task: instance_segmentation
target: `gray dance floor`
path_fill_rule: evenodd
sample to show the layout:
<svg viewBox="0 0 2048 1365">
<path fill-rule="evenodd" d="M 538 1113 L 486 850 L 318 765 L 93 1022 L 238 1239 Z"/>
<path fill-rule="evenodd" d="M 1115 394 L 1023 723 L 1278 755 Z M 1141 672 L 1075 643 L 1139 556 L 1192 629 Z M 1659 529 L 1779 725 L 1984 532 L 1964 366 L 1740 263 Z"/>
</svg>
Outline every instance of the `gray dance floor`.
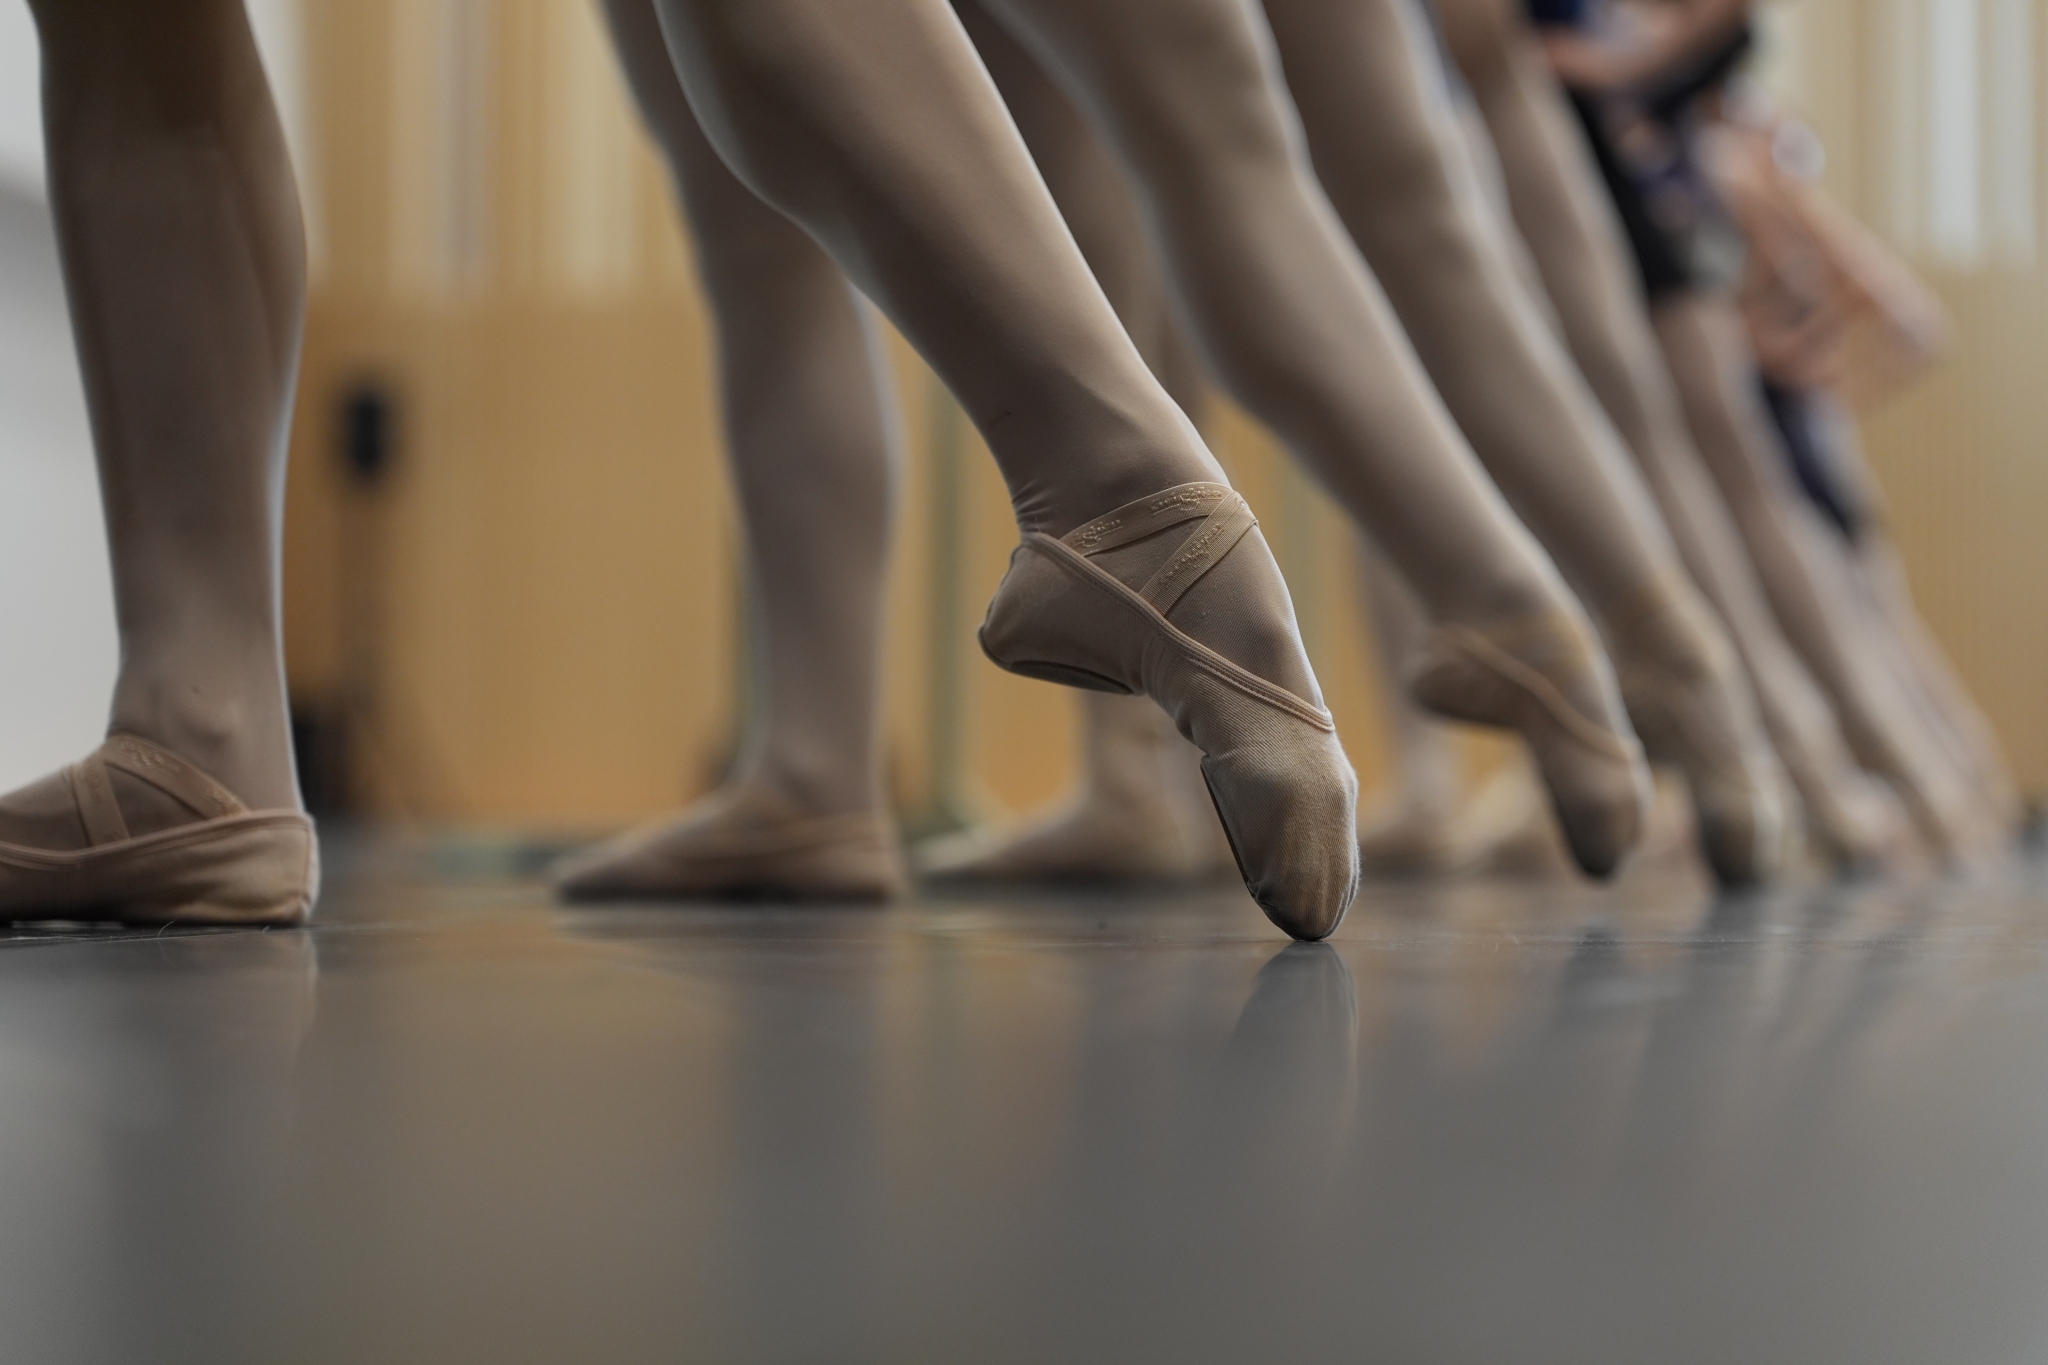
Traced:
<svg viewBox="0 0 2048 1365">
<path fill-rule="evenodd" d="M 1823 889 L 1717 902 L 1684 882 L 1643 881 L 1602 892 L 1495 884 L 1371 891 L 1331 946 L 1285 946 L 1236 892 L 1129 899 L 1022 895 L 868 909 L 763 905 L 565 910 L 521 880 L 452 879 L 392 845 L 344 845 L 320 926 L 308 932 L 17 934 L 0 942 L 0 1360 L 11 1362 L 1387 1362 L 1399 1365 L 2018 1365 L 2048 1356 L 2048 870 L 2028 865 L 1970 883 Z"/>
</svg>

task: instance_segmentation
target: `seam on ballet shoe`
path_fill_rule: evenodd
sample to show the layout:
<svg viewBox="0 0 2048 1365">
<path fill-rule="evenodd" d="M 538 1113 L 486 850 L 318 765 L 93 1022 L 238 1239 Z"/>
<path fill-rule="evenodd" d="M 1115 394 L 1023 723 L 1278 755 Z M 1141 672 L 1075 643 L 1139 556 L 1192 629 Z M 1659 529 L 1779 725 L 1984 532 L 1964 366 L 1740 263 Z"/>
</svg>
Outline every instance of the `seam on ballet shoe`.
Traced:
<svg viewBox="0 0 2048 1365">
<path fill-rule="evenodd" d="M 1444 626 L 1436 647 L 1461 649 L 1475 662 L 1490 669 L 1532 695 L 1558 723 L 1583 742 L 1623 762 L 1633 763 L 1639 755 L 1618 735 L 1584 716 L 1549 678 L 1535 668 L 1512 656 L 1474 629 L 1460 626 Z M 1427 665 L 1416 674 L 1419 680 L 1440 665 Z"/>
<path fill-rule="evenodd" d="M 1061 541 L 1039 532 L 1025 538 L 1024 545 L 1048 556 L 1055 565 L 1075 576 L 1080 583 L 1110 592 L 1141 611 L 1148 626 L 1179 653 L 1186 662 L 1241 693 L 1289 713 L 1321 731 L 1335 733 L 1334 716 L 1283 687 L 1262 678 L 1183 632 L 1133 589 Z"/>
<path fill-rule="evenodd" d="M 196 822 L 115 843 L 74 850 L 37 849 L 31 846 L 0 842 L 0 863 L 34 871 L 67 871 L 92 863 L 215 841 L 229 834 L 273 828 L 302 831 L 311 839 L 315 831 L 310 817 L 295 811 L 254 811 L 249 813 Z"/>
</svg>

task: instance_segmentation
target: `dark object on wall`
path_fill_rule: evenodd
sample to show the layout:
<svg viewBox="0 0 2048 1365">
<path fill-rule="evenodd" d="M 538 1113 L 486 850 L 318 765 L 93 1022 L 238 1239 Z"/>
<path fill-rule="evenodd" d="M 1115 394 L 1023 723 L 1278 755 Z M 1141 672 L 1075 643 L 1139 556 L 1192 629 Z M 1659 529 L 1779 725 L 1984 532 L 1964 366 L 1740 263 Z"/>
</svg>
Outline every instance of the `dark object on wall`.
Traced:
<svg viewBox="0 0 2048 1365">
<path fill-rule="evenodd" d="M 343 394 L 340 406 L 341 450 L 345 466 L 354 479 L 364 485 L 375 485 L 381 481 L 392 463 L 396 442 L 396 421 L 395 406 L 388 389 L 376 380 L 360 380 Z"/>
</svg>

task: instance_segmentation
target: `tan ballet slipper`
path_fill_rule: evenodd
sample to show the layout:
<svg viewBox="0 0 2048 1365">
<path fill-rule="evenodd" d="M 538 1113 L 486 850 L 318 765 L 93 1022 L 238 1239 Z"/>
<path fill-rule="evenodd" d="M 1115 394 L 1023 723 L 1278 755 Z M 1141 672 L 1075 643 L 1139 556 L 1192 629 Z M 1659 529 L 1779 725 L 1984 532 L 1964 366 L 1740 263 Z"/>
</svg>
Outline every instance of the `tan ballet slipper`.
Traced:
<svg viewBox="0 0 2048 1365">
<path fill-rule="evenodd" d="M 1200 774 L 1200 753 L 1178 735 L 1162 712 L 1147 698 L 1090 692 L 1083 694 L 1085 760 L 1081 790 L 1038 819 L 979 827 L 929 840 L 913 852 L 920 875 L 931 881 L 959 885 L 1050 884 L 1073 886 L 1140 886 L 1208 880 L 1230 871 L 1233 862 Z"/>
<path fill-rule="evenodd" d="M 807 815 L 759 791 L 735 789 L 717 793 L 677 816 L 664 817 L 561 860 L 552 871 L 555 888 L 564 899 L 580 902 L 635 900 L 750 899 L 881 901 L 900 895 L 907 884 L 893 822 L 880 811 L 829 816 Z"/>
<path fill-rule="evenodd" d="M 1132 503 L 1058 538 L 1032 531 L 1019 544 L 979 633 L 990 660 L 1011 672 L 1089 689 L 1151 696 L 1202 752 L 1202 772 L 1248 890 L 1274 923 L 1295 938 L 1315 941 L 1333 932 L 1356 892 L 1358 877 L 1355 829 L 1356 780 L 1326 709 L 1238 665 L 1185 632 L 1168 618 L 1190 589 L 1235 550 L 1269 554 L 1261 540 L 1246 538 L 1257 523 L 1241 496 L 1225 485 L 1193 482 Z M 1192 521 L 1195 528 L 1142 585 L 1133 589 L 1092 558 L 1161 535 Z M 1296 650 L 1291 608 L 1281 588 L 1276 600 L 1239 600 L 1222 603 L 1237 613 L 1284 623 Z"/>
<path fill-rule="evenodd" d="M 1806 766 L 1807 755 L 1781 743 L 1779 749 L 1803 812 L 1806 838 L 1813 852 L 1839 875 L 1853 877 L 1881 871 L 1900 861 L 1910 836 L 1901 807 L 1873 780 L 1859 770 L 1836 774 L 1835 780 L 1825 780 Z"/>
<path fill-rule="evenodd" d="M 1434 629 L 1410 675 L 1409 693 L 1418 704 L 1444 717 L 1519 732 L 1544 783 L 1575 862 L 1589 876 L 1609 877 L 1640 836 L 1650 805 L 1650 779 L 1641 748 L 1624 716 L 1611 671 L 1589 627 L 1574 613 L 1553 609 L 1482 628 L 1447 624 Z"/>
<path fill-rule="evenodd" d="M 1365 877 L 1420 878 L 1453 875 L 1468 868 L 1470 857 L 1458 838 L 1457 822 L 1463 813 L 1462 806 L 1446 812 L 1404 802 L 1390 807 L 1361 823 L 1359 842 L 1361 872 Z"/>
<path fill-rule="evenodd" d="M 1110 886 L 1183 883 L 1213 876 L 1214 865 L 1169 810 L 1138 810 L 1085 797 L 1042 818 L 1015 826 L 980 827 L 928 841 L 913 854 L 921 878 L 937 883 L 957 885 L 1041 884 Z"/>
<path fill-rule="evenodd" d="M 1461 852 L 1473 871 L 1498 876 L 1547 880 L 1575 876 L 1577 869 L 1541 784 L 1526 756 L 1516 756 L 1490 774 L 1460 812 L 1456 836 Z"/>
<path fill-rule="evenodd" d="M 141 923 L 280 925 L 303 922 L 311 913 L 319 882 L 318 848 L 311 819 L 298 810 L 251 811 L 227 789 L 181 757 L 136 736 L 116 733 L 89 757 L 59 774 L 69 787 L 89 845 L 77 850 L 50 850 L 0 842 L 0 920 L 55 919 Z M 192 812 L 195 822 L 133 837 L 111 782 L 110 769 L 140 781 Z"/>
<path fill-rule="evenodd" d="M 1661 578 L 1645 586 L 1632 600 L 1605 613 L 1623 701 L 1650 762 L 1674 769 L 1687 783 L 1700 848 L 1718 882 L 1725 886 L 1751 886 L 1765 881 L 1782 865 L 1788 852 L 1789 822 L 1783 779 L 1735 652 L 1690 585 Z"/>
<path fill-rule="evenodd" d="M 1927 760 L 1905 736 L 1907 723 L 1892 714 L 1874 722 L 1865 716 L 1843 714 L 1842 729 L 1851 750 L 1861 766 L 1883 780 L 1896 795 L 1913 828 L 1932 858 L 1945 865 L 1968 862 L 1975 848 L 1969 795 L 1933 762 Z"/>
</svg>

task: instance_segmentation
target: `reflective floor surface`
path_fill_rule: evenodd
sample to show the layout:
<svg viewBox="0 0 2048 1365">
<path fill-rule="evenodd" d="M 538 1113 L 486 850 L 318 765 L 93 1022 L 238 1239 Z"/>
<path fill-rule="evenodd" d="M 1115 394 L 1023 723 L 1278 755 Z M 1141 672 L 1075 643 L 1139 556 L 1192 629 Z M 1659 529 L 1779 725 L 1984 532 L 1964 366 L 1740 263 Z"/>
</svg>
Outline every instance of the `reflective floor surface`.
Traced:
<svg viewBox="0 0 2048 1365">
<path fill-rule="evenodd" d="M 752 906 L 564 911 L 522 882 L 439 882 L 358 852 L 309 933 L 21 934 L 0 943 L 0 1362 L 243 1362 L 1373 1362 L 1377 1365 L 2018 1365 L 2048 1360 L 2048 874 L 2031 867 L 1966 884 L 1820 889 L 1716 903 L 1694 885 L 1651 880 L 1600 892 L 1495 885 L 1371 890 L 1331 946 L 1284 946 L 1240 894 L 1213 891 L 1131 901 L 1036 895 L 867 909 Z"/>
</svg>

